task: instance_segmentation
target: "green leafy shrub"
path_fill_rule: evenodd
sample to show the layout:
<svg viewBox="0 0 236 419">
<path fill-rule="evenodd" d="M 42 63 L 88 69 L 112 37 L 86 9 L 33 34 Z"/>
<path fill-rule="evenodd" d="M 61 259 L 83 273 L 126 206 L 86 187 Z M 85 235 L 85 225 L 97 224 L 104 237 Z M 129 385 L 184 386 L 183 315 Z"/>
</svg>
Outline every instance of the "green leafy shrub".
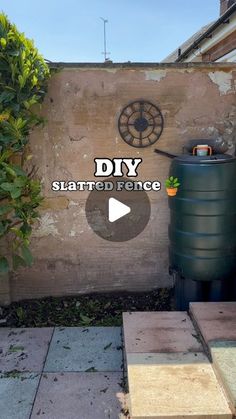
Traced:
<svg viewBox="0 0 236 419">
<path fill-rule="evenodd" d="M 10 23 L 8 19 L 4 14 L 0 14 L 0 241 L 5 240 L 7 235 L 10 249 L 10 253 L 6 251 L 0 255 L 0 272 L 7 272 L 12 266 L 14 270 L 21 265 L 31 265 L 33 260 L 29 247 L 29 241 L 33 223 L 39 216 L 37 209 L 42 199 L 40 182 L 35 179 L 35 167 L 29 172 L 23 169 L 24 162 L 28 159 L 26 149 L 31 129 L 44 121 L 32 110 L 32 106 L 41 102 L 45 96 L 49 71 L 48 67 L 44 60 L 39 54 L 33 43 L 17 30 L 16 26 Z M 3 244 L 0 249 L 5 249 Z"/>
<path fill-rule="evenodd" d="M 181 185 L 180 184 L 178 180 L 178 178 L 175 178 L 172 176 L 168 178 L 165 182 L 166 189 L 167 188 L 177 188 Z"/>
</svg>

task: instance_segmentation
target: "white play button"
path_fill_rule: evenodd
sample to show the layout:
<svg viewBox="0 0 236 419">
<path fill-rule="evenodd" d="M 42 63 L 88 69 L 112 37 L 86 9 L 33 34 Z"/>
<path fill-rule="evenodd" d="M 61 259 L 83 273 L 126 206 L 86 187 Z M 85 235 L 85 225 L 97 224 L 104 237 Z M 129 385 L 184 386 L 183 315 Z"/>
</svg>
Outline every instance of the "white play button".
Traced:
<svg viewBox="0 0 236 419">
<path fill-rule="evenodd" d="M 96 235 L 105 240 L 112 242 L 124 242 L 133 239 L 141 233 L 149 222 L 151 211 L 151 207 L 147 192 L 140 190 L 128 191 L 124 189 L 119 190 L 118 187 L 120 181 L 125 182 L 131 181 L 129 178 L 109 177 L 103 181 L 112 182 L 113 186 L 112 190 L 104 190 L 100 191 L 95 189 L 91 191 L 87 199 L 85 208 L 88 224 Z"/>
<path fill-rule="evenodd" d="M 123 217 L 131 212 L 131 208 L 118 200 L 114 198 L 109 198 L 108 207 L 108 214 L 109 222 L 114 222 Z"/>
</svg>

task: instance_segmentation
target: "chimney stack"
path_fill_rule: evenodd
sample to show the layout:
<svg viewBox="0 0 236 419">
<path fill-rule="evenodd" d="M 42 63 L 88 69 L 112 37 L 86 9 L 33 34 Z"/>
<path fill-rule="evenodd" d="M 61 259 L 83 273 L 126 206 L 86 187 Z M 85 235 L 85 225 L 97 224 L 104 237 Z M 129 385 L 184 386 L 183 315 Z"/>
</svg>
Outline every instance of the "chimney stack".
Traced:
<svg viewBox="0 0 236 419">
<path fill-rule="evenodd" d="M 227 10 L 228 9 L 234 4 L 236 3 L 236 0 L 220 0 L 220 15 L 223 15 Z"/>
</svg>

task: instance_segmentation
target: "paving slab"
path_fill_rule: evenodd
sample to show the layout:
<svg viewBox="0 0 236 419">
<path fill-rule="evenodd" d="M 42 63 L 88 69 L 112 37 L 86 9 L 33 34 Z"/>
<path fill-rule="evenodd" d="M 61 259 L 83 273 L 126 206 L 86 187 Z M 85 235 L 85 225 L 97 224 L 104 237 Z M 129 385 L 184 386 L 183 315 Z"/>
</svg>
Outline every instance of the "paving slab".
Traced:
<svg viewBox="0 0 236 419">
<path fill-rule="evenodd" d="M 205 303 L 190 303 L 190 311 L 199 328 L 204 339 L 207 344 L 211 341 L 217 340 L 221 340 L 225 341 L 228 340 L 232 341 L 236 340 L 236 302 L 209 302 Z"/>
<path fill-rule="evenodd" d="M 236 341 L 211 341 L 210 344 L 210 349 L 214 368 L 217 374 L 221 379 L 228 396 L 231 402 L 234 412 L 236 411 Z"/>
<path fill-rule="evenodd" d="M 190 351 L 191 352 L 202 351 L 203 349 L 201 344 L 198 339 L 197 334 L 189 317 L 186 312 L 132 312 L 128 313 L 123 313 L 123 320 L 125 347 L 126 353 L 135 353 L 182 352 Z"/>
<path fill-rule="evenodd" d="M 20 373 L 13 376 L 9 376 L 4 378 L 0 378 L 0 417 L 3 419 L 27 419 L 29 418 L 38 384 L 40 376 L 39 374 L 31 373 Z"/>
<path fill-rule="evenodd" d="M 187 418 L 202 419 L 223 419 L 232 418 L 232 414 L 222 389 L 216 378 L 213 369 L 206 356 L 202 353 L 198 353 L 140 354 L 127 354 L 128 373 L 131 409 L 131 415 L 132 419 L 181 419 Z"/>
<path fill-rule="evenodd" d="M 44 369 L 45 372 L 82 371 L 94 372 L 99 371 L 121 371 L 123 367 L 123 358 L 121 336 L 121 327 L 90 327 L 86 328 L 80 327 L 70 327 L 68 328 L 55 328 Z"/>
<path fill-rule="evenodd" d="M 105 418 L 113 419 L 124 418 L 121 411 L 125 406 L 124 396 L 120 384 L 122 380 L 122 373 L 75 373 L 44 373 L 42 377 L 32 413 L 31 419 L 47 418 L 54 419 L 107 419 Z"/>
<path fill-rule="evenodd" d="M 39 372 L 42 371 L 44 363 L 53 331 L 53 328 L 0 328 L 0 371 L 5 372 L 14 370 L 21 371 Z"/>
</svg>

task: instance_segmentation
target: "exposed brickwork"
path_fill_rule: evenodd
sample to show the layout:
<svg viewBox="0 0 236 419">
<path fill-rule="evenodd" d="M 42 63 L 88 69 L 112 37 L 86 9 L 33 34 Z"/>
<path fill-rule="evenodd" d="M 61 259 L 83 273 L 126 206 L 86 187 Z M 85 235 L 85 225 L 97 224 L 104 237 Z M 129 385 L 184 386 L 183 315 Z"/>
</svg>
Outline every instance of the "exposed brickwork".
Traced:
<svg viewBox="0 0 236 419">
<path fill-rule="evenodd" d="M 221 57 L 236 49 L 236 29 L 235 31 L 221 41 L 216 45 L 212 47 L 212 48 L 202 55 L 202 60 L 205 62 L 212 61 L 210 62 L 215 61 Z"/>
</svg>

